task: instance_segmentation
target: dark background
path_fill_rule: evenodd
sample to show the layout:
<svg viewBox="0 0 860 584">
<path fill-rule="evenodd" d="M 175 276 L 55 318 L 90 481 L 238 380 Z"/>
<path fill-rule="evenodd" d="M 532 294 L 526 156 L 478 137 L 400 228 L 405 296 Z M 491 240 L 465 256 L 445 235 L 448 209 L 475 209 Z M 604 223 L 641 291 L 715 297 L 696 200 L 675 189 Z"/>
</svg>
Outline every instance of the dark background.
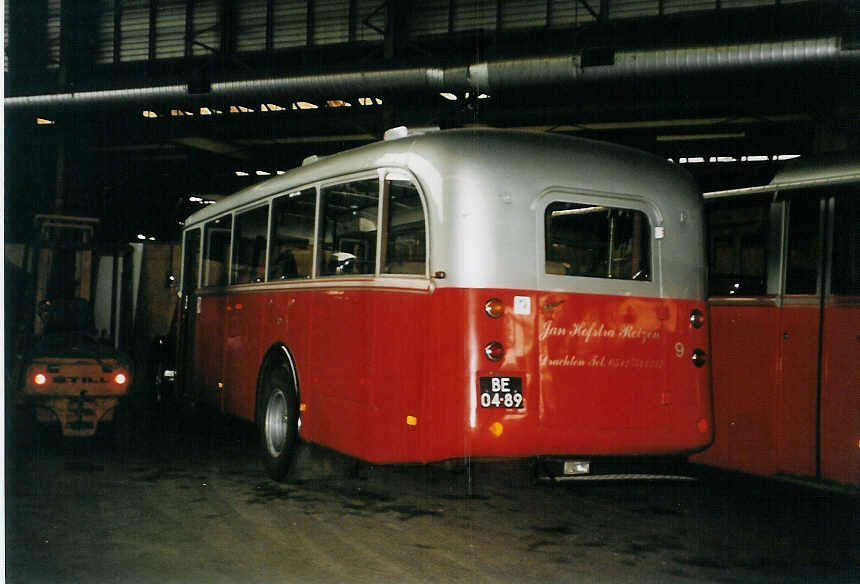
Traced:
<svg viewBox="0 0 860 584">
<path fill-rule="evenodd" d="M 200 206 L 186 199 L 220 197 L 284 169 L 295 167 L 309 154 L 328 154 L 379 139 L 385 130 L 396 125 L 455 127 L 471 125 L 538 129 L 628 144 L 685 164 L 705 191 L 768 182 L 776 167 L 775 154 L 812 154 L 858 146 L 858 3 L 847 0 L 801 2 L 770 0 L 316 0 L 6 0 L 5 211 L 6 242 L 24 241 L 30 234 L 33 213 L 59 213 L 100 217 L 99 238 L 110 241 L 132 241 L 140 233 L 162 240 L 177 240 L 180 220 Z M 489 99 L 479 99 L 462 74 L 446 73 L 446 83 L 393 83 L 386 76 L 366 87 L 343 81 L 341 74 L 411 69 L 464 71 L 471 64 L 571 56 L 576 74 L 560 79 L 539 68 L 540 73 L 500 84 L 490 74 Z M 630 67 L 630 55 L 662 55 L 659 68 Z M 809 47 L 816 42 L 835 47 L 826 56 Z M 299 100 L 315 103 L 318 109 L 291 109 Z M 740 156 L 768 156 L 766 161 L 742 162 Z M 272 103 L 283 110 L 262 112 L 261 105 Z M 683 162 L 687 157 L 704 157 L 705 163 Z M 307 83 L 277 85 L 305 76 Z M 736 157 L 725 162 L 706 162 L 713 157 Z M 173 88 L 160 98 L 153 88 Z M 443 90 L 457 95 L 454 101 L 441 97 Z M 359 105 L 360 97 L 374 98 L 369 106 Z M 224 113 L 202 116 L 203 108 Z M 336 99 L 353 105 L 333 108 Z"/>
</svg>

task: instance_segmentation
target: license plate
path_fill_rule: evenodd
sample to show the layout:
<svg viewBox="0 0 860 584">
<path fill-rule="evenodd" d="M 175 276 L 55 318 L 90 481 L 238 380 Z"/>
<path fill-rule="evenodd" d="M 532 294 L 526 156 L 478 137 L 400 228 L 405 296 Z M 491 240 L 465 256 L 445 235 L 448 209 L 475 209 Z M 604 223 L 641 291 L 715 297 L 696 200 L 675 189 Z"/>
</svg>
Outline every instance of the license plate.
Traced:
<svg viewBox="0 0 860 584">
<path fill-rule="evenodd" d="M 481 407 L 486 408 L 496 408 L 519 409 L 524 407 L 524 398 L 522 392 L 522 379 L 519 377 L 508 377 L 493 376 L 491 377 L 479 377 L 480 389 L 479 399 Z"/>
</svg>

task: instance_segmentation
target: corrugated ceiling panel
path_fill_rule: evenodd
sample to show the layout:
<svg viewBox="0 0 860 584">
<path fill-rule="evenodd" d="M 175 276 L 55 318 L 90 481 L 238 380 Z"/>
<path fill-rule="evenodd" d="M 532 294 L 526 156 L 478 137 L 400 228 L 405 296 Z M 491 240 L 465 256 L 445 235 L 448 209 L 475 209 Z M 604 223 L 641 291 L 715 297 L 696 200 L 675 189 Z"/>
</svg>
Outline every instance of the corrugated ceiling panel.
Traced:
<svg viewBox="0 0 860 584">
<path fill-rule="evenodd" d="M 46 36 L 46 41 L 48 52 L 48 69 L 55 69 L 59 68 L 60 61 L 61 27 L 61 0 L 48 0 L 47 5 Z"/>
<path fill-rule="evenodd" d="M 546 25 L 547 11 L 547 4 L 546 0 L 500 0 L 499 10 L 501 11 L 501 27 L 504 29 L 525 28 L 542 27 Z"/>
<path fill-rule="evenodd" d="M 557 27 L 562 27 L 573 26 L 595 21 L 595 18 L 576 0 L 551 0 L 550 13 L 550 26 Z M 590 3 L 595 11 L 599 8 L 599 1 L 594 0 Z"/>
<path fill-rule="evenodd" d="M 265 50 L 266 46 L 267 11 L 267 0 L 244 0 L 235 4 L 236 33 L 236 52 L 248 52 Z"/>
<path fill-rule="evenodd" d="M 449 0 L 427 0 L 413 5 L 412 11 L 411 36 L 419 36 L 448 33 L 449 24 Z"/>
<path fill-rule="evenodd" d="M 658 0 L 614 0 L 610 3 L 609 14 L 609 19 L 637 18 L 653 16 L 659 15 L 659 4 Z"/>
<path fill-rule="evenodd" d="M 477 30 L 477 29 L 490 30 L 495 30 L 497 23 L 497 4 L 496 0 L 456 0 L 454 7 L 454 20 L 453 27 L 454 31 Z"/>
<path fill-rule="evenodd" d="M 377 30 L 385 30 L 386 22 L 386 9 L 387 3 L 381 0 L 357 0 L 358 17 L 356 29 L 356 40 L 361 41 L 378 41 L 383 39 L 384 35 Z M 369 21 L 373 27 L 367 25 L 364 21 Z"/>
<path fill-rule="evenodd" d="M 273 8 L 273 47 L 277 49 L 282 48 L 305 46 L 307 42 L 307 0 L 275 0 Z"/>
<path fill-rule="evenodd" d="M 704 11 L 715 10 L 717 0 L 664 0 L 663 14 L 670 14 L 684 12 Z"/>
<path fill-rule="evenodd" d="M 192 54 L 195 56 L 212 54 L 208 46 L 215 50 L 220 50 L 221 46 L 221 32 L 219 24 L 218 9 L 219 0 L 194 0 L 193 11 L 193 22 L 194 40 L 201 44 L 192 44 Z"/>
<path fill-rule="evenodd" d="M 122 4 L 122 10 L 120 18 L 120 62 L 147 60 L 149 55 L 149 0 L 124 0 Z"/>
<path fill-rule="evenodd" d="M 315 0 L 313 18 L 314 26 L 313 43 L 317 45 L 341 43 L 346 43 L 349 39 L 349 0 Z"/>
<path fill-rule="evenodd" d="M 185 52 L 186 0 L 158 0 L 156 18 L 155 59 L 182 58 Z"/>
<path fill-rule="evenodd" d="M 99 13 L 98 38 L 95 58 L 97 63 L 103 64 L 113 62 L 114 52 L 114 23 L 115 13 L 113 8 L 114 4 L 113 0 L 101 0 L 100 5 L 101 9 Z"/>
</svg>

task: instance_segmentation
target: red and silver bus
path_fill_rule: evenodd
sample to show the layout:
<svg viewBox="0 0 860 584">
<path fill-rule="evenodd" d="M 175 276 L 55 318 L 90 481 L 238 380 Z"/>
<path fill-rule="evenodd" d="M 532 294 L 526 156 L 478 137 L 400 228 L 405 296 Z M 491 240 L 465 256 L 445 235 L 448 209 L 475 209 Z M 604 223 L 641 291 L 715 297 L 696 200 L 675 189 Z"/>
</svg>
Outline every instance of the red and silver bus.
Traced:
<svg viewBox="0 0 860 584">
<path fill-rule="evenodd" d="M 545 134 L 488 130 L 410 131 L 403 127 L 388 131 L 383 141 L 328 157 L 311 157 L 299 168 L 246 189 L 189 217 L 184 228 L 179 392 L 258 425 L 265 466 L 274 479 L 285 477 L 298 438 L 374 463 L 432 462 L 469 457 L 573 456 L 586 463 L 593 457 L 656 455 L 682 456 L 705 448 L 712 440 L 702 200 L 689 176 L 677 166 L 651 155 L 612 145 Z M 589 465 L 576 464 L 569 472 L 580 472 Z"/>
<path fill-rule="evenodd" d="M 695 459 L 714 465 L 762 475 L 806 478 L 860 486 L 860 287 L 860 156 L 853 154 L 822 161 L 798 161 L 779 172 L 769 185 L 704 194 L 707 203 L 713 386 L 716 436 L 713 446 Z"/>
</svg>

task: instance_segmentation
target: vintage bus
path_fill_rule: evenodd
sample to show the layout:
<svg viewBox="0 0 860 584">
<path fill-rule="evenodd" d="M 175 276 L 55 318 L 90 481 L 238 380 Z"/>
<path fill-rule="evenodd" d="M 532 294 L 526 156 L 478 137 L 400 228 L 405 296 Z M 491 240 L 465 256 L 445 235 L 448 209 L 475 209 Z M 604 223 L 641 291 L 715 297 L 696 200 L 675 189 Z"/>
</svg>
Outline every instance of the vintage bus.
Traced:
<svg viewBox="0 0 860 584">
<path fill-rule="evenodd" d="M 470 457 L 572 457 L 566 472 L 588 472 L 591 457 L 658 455 L 683 456 L 709 446 L 713 432 L 709 379 L 702 199 L 686 172 L 667 161 L 624 147 L 546 134 L 489 130 L 409 130 L 403 127 L 388 131 L 383 141 L 325 158 L 310 157 L 300 168 L 248 188 L 189 217 L 184 228 L 178 392 L 258 425 L 262 452 L 269 475 L 280 480 L 288 471 L 298 438 L 374 463 L 431 462 Z"/>
<path fill-rule="evenodd" d="M 767 186 L 706 193 L 707 207 L 712 365 L 716 437 L 713 446 L 695 459 L 713 465 L 762 475 L 812 479 L 860 487 L 860 275 L 860 155 L 854 153 L 822 160 L 798 161 L 785 167 Z"/>
</svg>

